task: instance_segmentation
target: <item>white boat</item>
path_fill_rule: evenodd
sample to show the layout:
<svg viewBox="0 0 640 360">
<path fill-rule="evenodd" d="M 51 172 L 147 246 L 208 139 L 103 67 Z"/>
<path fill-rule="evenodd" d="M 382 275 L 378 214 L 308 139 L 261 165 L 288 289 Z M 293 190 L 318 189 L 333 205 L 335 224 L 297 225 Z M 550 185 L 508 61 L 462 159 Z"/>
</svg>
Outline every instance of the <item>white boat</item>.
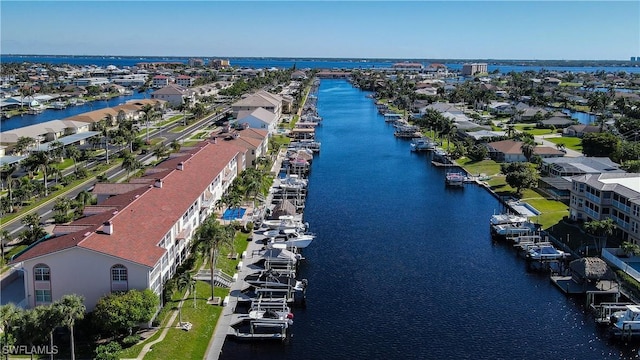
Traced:
<svg viewBox="0 0 640 360">
<path fill-rule="evenodd" d="M 435 149 L 435 143 L 433 143 L 429 138 L 423 137 L 419 137 L 421 138 L 416 138 L 411 141 L 410 147 L 411 151 L 426 151 Z"/>
<path fill-rule="evenodd" d="M 527 220 L 527 221 L 519 223 L 512 223 L 495 225 L 491 227 L 492 234 L 502 237 L 516 237 L 526 235 L 534 234 L 537 230 L 535 224 Z"/>
<path fill-rule="evenodd" d="M 449 186 L 453 186 L 462 187 L 464 184 L 465 176 L 463 173 L 457 172 L 451 172 L 446 174 L 445 180 L 445 184 Z"/>
<path fill-rule="evenodd" d="M 533 260 L 560 260 L 568 257 L 569 254 L 557 249 L 551 245 L 535 245 L 528 248 L 527 257 Z"/>
<path fill-rule="evenodd" d="M 613 336 L 626 337 L 640 335 L 640 305 L 626 305 L 626 309 L 621 311 L 614 312 L 610 319 L 611 328 Z"/>
<path fill-rule="evenodd" d="M 296 248 L 300 249 L 308 247 L 312 242 L 315 238 L 315 235 L 309 234 L 301 234 L 296 231 L 297 230 L 289 229 L 287 230 L 293 230 L 293 232 L 284 236 L 277 236 L 270 239 L 270 244 L 283 244 L 287 246 L 287 248 Z"/>
<path fill-rule="evenodd" d="M 51 106 L 53 109 L 60 110 L 64 109 L 67 107 L 67 103 L 62 101 L 56 101 L 51 104 Z"/>
<path fill-rule="evenodd" d="M 529 219 L 525 216 L 513 214 L 495 214 L 491 216 L 490 220 L 490 224 L 491 226 L 496 225 L 506 224 L 510 224 L 526 222 Z"/>
<path fill-rule="evenodd" d="M 307 226 L 292 216 L 288 215 L 283 215 L 285 216 L 280 216 L 278 220 L 263 220 L 261 223 L 269 229 L 276 230 L 295 229 L 305 231 Z"/>
<path fill-rule="evenodd" d="M 294 174 L 291 174 L 286 177 L 280 180 L 280 184 L 279 187 L 283 189 L 292 190 L 302 189 L 306 188 L 308 183 L 306 179 L 301 179 L 298 175 Z"/>
</svg>

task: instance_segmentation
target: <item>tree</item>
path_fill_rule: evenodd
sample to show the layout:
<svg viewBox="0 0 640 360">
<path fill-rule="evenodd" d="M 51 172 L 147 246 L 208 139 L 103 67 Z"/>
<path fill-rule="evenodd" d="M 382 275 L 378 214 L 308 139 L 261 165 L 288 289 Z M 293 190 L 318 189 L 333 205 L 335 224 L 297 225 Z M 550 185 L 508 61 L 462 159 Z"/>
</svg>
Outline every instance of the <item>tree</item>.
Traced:
<svg viewBox="0 0 640 360">
<path fill-rule="evenodd" d="M 86 309 L 84 302 L 84 297 L 74 294 L 69 295 L 65 295 L 58 301 L 53 304 L 54 307 L 64 315 L 62 319 L 62 325 L 66 326 L 70 332 L 71 360 L 75 360 L 75 354 L 74 327 L 76 321 L 84 318 Z"/>
<path fill-rule="evenodd" d="M 168 149 L 163 143 L 159 143 L 154 147 L 153 151 L 153 155 L 159 160 L 163 158 L 168 157 L 170 153 Z"/>
<path fill-rule="evenodd" d="M 620 247 L 626 256 L 632 256 L 639 255 L 640 253 L 640 247 L 639 245 L 632 242 L 626 241 L 622 243 Z"/>
<path fill-rule="evenodd" d="M 150 123 L 155 121 L 159 116 L 159 115 L 155 110 L 153 106 L 149 104 L 147 104 L 142 108 L 142 112 L 144 113 L 143 119 L 146 125 L 146 143 L 149 144 L 149 127 Z"/>
<path fill-rule="evenodd" d="M 22 232 L 20 236 L 23 242 L 27 244 L 31 244 L 36 241 L 43 237 L 47 234 L 43 227 L 40 224 L 41 219 L 38 213 L 29 213 L 23 217 L 21 221 L 26 229 Z"/>
<path fill-rule="evenodd" d="M 14 151 L 18 154 L 23 154 L 30 147 L 36 143 L 36 141 L 34 138 L 22 136 L 18 138 L 15 146 L 14 147 Z"/>
<path fill-rule="evenodd" d="M 74 173 L 77 169 L 77 160 L 81 157 L 81 153 L 77 146 L 73 145 L 70 145 L 65 148 L 65 153 L 67 157 L 73 160 L 74 164 Z"/>
<path fill-rule="evenodd" d="M 31 154 L 28 158 L 24 160 L 25 167 L 29 168 L 31 171 L 42 170 L 43 174 L 45 190 L 45 196 L 49 195 L 48 194 L 48 175 L 50 170 L 50 166 L 52 162 L 52 157 L 51 159 L 50 154 L 44 151 L 39 151 Z"/>
<path fill-rule="evenodd" d="M 4 165 L 1 172 L 3 180 L 7 185 L 9 202 L 9 212 L 13 212 L 13 188 L 14 180 L 13 176 L 16 172 L 19 166 L 13 165 Z"/>
<path fill-rule="evenodd" d="M 177 152 L 181 149 L 181 145 L 179 141 L 178 140 L 174 140 L 170 143 L 169 147 L 170 146 L 172 152 Z"/>
<path fill-rule="evenodd" d="M 178 275 L 177 282 L 177 286 L 181 291 L 188 288 L 191 292 L 193 296 L 193 307 L 196 308 L 196 283 L 197 281 L 190 272 L 186 271 Z M 182 325 L 182 317 L 181 310 L 182 306 L 178 306 L 179 316 L 179 321 Z"/>
<path fill-rule="evenodd" d="M 2 324 L 3 333 L 2 334 L 2 346 L 11 345 L 13 340 L 15 336 L 14 333 L 20 321 L 21 314 L 22 310 L 12 303 L 8 303 L 8 304 L 0 306 L 0 320 Z"/>
<path fill-rule="evenodd" d="M 535 141 L 531 138 L 526 138 L 521 145 L 521 151 L 529 163 L 534 153 L 536 145 Z"/>
<path fill-rule="evenodd" d="M 516 193 L 520 195 L 523 189 L 537 186 L 538 174 L 531 164 L 527 163 L 510 163 L 506 164 L 501 164 L 501 172 L 506 175 L 506 181 L 511 187 L 516 188 Z"/>
<path fill-rule="evenodd" d="M 72 202 L 71 200 L 65 197 L 61 197 L 56 200 L 53 209 L 55 213 L 54 218 L 57 223 L 64 223 L 69 221 L 69 211 L 71 210 Z"/>
<path fill-rule="evenodd" d="M 99 299 L 93 312 L 93 319 L 96 326 L 103 332 L 112 335 L 118 335 L 131 334 L 133 329 L 138 323 L 150 321 L 158 306 L 159 302 L 158 296 L 149 289 L 141 291 L 133 289 L 126 292 L 122 292 L 112 293 Z"/>
<path fill-rule="evenodd" d="M 607 218 L 603 220 L 596 220 L 583 223 L 586 232 L 594 237 L 594 241 L 596 244 L 596 249 L 599 254 L 602 247 L 606 247 L 608 237 L 612 235 L 616 227 L 616 223 L 611 218 Z"/>
<path fill-rule="evenodd" d="M 214 273 L 219 250 L 223 246 L 233 246 L 234 231 L 231 226 L 221 226 L 214 217 L 210 216 L 202 223 L 196 232 L 196 238 L 195 245 L 200 251 L 208 257 L 211 273 L 211 300 L 214 301 Z"/>
<path fill-rule="evenodd" d="M 610 133 L 588 133 L 583 136 L 582 141 L 581 141 L 584 155 L 590 157 L 612 157 L 619 145 L 619 139 L 614 135 Z"/>
<path fill-rule="evenodd" d="M 39 306 L 35 308 L 40 312 L 39 316 L 41 329 L 48 332 L 50 343 L 50 348 L 53 349 L 54 343 L 54 339 L 53 334 L 55 329 L 63 324 L 65 314 L 61 311 L 60 307 L 51 305 L 47 306 Z"/>
<path fill-rule="evenodd" d="M 141 162 L 132 154 L 127 150 L 125 150 L 122 155 L 123 158 L 122 165 L 121 165 L 123 169 L 127 170 L 127 179 L 128 179 L 131 172 L 141 168 L 142 166 Z"/>
</svg>

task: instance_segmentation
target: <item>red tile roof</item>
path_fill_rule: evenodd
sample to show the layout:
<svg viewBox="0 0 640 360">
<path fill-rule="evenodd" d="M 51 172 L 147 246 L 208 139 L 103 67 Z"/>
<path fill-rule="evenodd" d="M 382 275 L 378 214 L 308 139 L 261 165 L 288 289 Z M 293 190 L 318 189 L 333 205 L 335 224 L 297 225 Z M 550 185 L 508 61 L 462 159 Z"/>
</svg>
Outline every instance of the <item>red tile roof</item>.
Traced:
<svg viewBox="0 0 640 360">
<path fill-rule="evenodd" d="M 194 148 L 189 156 L 167 160 L 162 165 L 166 166 L 174 162 L 183 162 L 184 170 L 179 170 L 175 167 L 162 177 L 162 188 L 149 186 L 107 199 L 102 205 L 118 207 L 119 211 L 108 211 L 78 220 L 72 224 L 94 223 L 93 231 L 73 233 L 41 242 L 21 255 L 16 261 L 21 261 L 48 254 L 76 246 L 92 250 L 151 267 L 165 254 L 166 250 L 158 246 L 159 242 L 205 190 L 217 175 L 221 173 L 228 163 L 240 153 L 245 151 L 230 143 L 219 141 L 215 143 L 202 142 L 200 146 Z M 113 233 L 109 235 L 102 232 L 102 224 L 109 220 L 113 225 Z"/>
</svg>

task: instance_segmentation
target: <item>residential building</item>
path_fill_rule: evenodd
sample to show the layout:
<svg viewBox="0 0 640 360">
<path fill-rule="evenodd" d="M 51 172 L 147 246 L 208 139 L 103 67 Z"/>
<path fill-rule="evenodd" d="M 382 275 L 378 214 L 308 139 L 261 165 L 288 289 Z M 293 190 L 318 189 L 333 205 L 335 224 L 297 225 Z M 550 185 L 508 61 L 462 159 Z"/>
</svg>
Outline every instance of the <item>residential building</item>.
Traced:
<svg viewBox="0 0 640 360">
<path fill-rule="evenodd" d="M 261 90 L 238 101 L 232 104 L 232 112 L 234 117 L 239 118 L 238 114 L 242 111 L 252 111 L 261 108 L 265 109 L 276 115 L 276 119 L 279 119 L 282 114 L 282 97 L 270 93 L 263 90 Z"/>
<path fill-rule="evenodd" d="M 602 131 L 599 126 L 579 124 L 575 124 L 567 127 L 568 128 L 563 129 L 563 136 L 577 137 L 581 138 L 587 133 L 598 133 Z"/>
<path fill-rule="evenodd" d="M 235 145 L 247 149 L 246 158 L 246 167 L 255 167 L 257 164 L 256 160 L 261 157 L 266 155 L 268 151 L 268 142 L 270 134 L 267 130 L 247 127 L 224 134 L 215 134 L 214 137 L 221 137 L 226 141 L 230 141 Z"/>
<path fill-rule="evenodd" d="M 184 155 L 166 160 L 138 181 L 146 184 L 128 192 L 109 197 L 97 206 L 87 206 L 84 217 L 67 226 L 58 228 L 55 236 L 37 243 L 16 258 L 13 262 L 23 272 L 26 298 L 29 307 L 49 304 L 67 294 L 78 294 L 84 297 L 87 310 L 91 312 L 101 297 L 117 291 L 150 289 L 160 296 L 165 282 L 174 275 L 177 268 L 188 256 L 196 228 L 212 213 L 216 200 L 220 198 L 243 167 L 246 150 L 233 144 L 220 141 L 205 141 L 186 151 Z"/>
<path fill-rule="evenodd" d="M 185 87 L 175 84 L 171 84 L 166 86 L 151 93 L 151 98 L 165 101 L 173 106 L 178 106 L 186 101 L 192 101 L 193 97 L 193 92 Z"/>
<path fill-rule="evenodd" d="M 572 177 L 572 184 L 570 202 L 570 218 L 575 221 L 585 221 L 602 220 L 610 218 L 616 223 L 617 234 L 622 240 L 640 244 L 640 173 L 608 173 L 606 174 L 588 174 Z"/>
<path fill-rule="evenodd" d="M 567 177 L 586 174 L 617 173 L 625 173 L 625 171 L 620 169 L 620 165 L 612 161 L 607 157 L 590 157 L 581 156 L 577 157 L 555 157 L 542 159 L 541 168 L 542 173 L 551 177 Z"/>
<path fill-rule="evenodd" d="M 89 78 L 82 78 L 74 79 L 73 84 L 73 85 L 77 86 L 81 86 L 85 87 L 90 86 L 96 86 L 105 85 L 110 83 L 109 79 L 105 77 L 93 77 Z"/>
<path fill-rule="evenodd" d="M 199 67 L 204 66 L 205 63 L 203 59 L 197 58 L 190 58 L 188 61 L 188 65 L 192 67 Z"/>
<path fill-rule="evenodd" d="M 461 73 L 464 76 L 473 76 L 477 74 L 484 73 L 488 73 L 488 67 L 487 63 L 467 63 L 463 65 Z"/>
<path fill-rule="evenodd" d="M 187 88 L 193 86 L 193 84 L 195 80 L 193 77 L 185 75 L 181 75 L 177 77 L 176 76 L 175 83 L 178 85 Z"/>
<path fill-rule="evenodd" d="M 230 67 L 230 61 L 227 59 L 213 59 L 209 61 L 209 66 L 214 68 L 217 69 L 227 68 Z"/>
<path fill-rule="evenodd" d="M 237 120 L 238 124 L 242 125 L 246 124 L 247 127 L 255 129 L 261 129 L 265 130 L 270 134 L 274 134 L 277 129 L 278 119 L 277 115 L 261 107 L 251 111 L 247 110 L 240 111 L 237 116 Z"/>
<path fill-rule="evenodd" d="M 501 162 L 523 162 L 527 160 L 522 151 L 522 146 L 523 142 L 511 140 L 505 140 L 501 141 L 493 142 L 487 144 L 487 149 L 488 147 L 490 157 L 496 161 Z M 534 154 L 536 154 L 543 158 L 556 157 L 560 157 L 565 156 L 563 152 L 554 148 L 543 146 L 536 146 L 534 149 Z"/>
<path fill-rule="evenodd" d="M 161 88 L 169 85 L 169 77 L 168 77 L 164 75 L 157 75 L 152 78 L 152 87 L 155 88 Z"/>
</svg>

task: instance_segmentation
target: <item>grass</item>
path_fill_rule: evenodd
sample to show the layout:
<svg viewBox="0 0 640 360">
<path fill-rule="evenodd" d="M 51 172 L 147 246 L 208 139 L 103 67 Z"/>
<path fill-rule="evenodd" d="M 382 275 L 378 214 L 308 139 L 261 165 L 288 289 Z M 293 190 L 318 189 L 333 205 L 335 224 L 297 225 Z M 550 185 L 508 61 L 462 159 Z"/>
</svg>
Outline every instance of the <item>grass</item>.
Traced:
<svg viewBox="0 0 640 360">
<path fill-rule="evenodd" d="M 530 188 L 523 190 L 521 199 L 529 204 L 542 213 L 536 217 L 536 221 L 541 225 L 543 229 L 547 229 L 561 221 L 563 217 L 569 215 L 568 206 L 562 202 L 545 198 L 545 197 Z"/>
<path fill-rule="evenodd" d="M 556 133 L 554 129 L 543 129 L 535 128 L 535 124 L 516 124 L 515 127 L 516 130 L 534 135 L 534 136 L 541 135 L 554 134 Z"/>
<path fill-rule="evenodd" d="M 457 164 L 462 167 L 470 174 L 485 174 L 491 176 L 493 176 L 500 173 L 500 164 L 492 160 L 474 161 L 468 158 L 463 158 L 456 160 Z"/>
<path fill-rule="evenodd" d="M 583 83 L 573 82 L 561 82 L 559 85 L 559 86 L 564 87 L 580 87 L 584 84 Z"/>
<path fill-rule="evenodd" d="M 553 138 L 548 138 L 544 139 L 547 140 L 556 144 L 562 144 L 568 149 L 574 150 L 577 151 L 582 152 L 583 148 L 582 147 L 581 139 L 576 137 L 557 137 Z"/>
<path fill-rule="evenodd" d="M 145 359 L 200 359 L 204 357 L 211 337 L 215 329 L 218 320 L 222 311 L 223 307 L 206 304 L 210 293 L 210 287 L 207 283 L 200 281 L 196 281 L 196 308 L 193 307 L 193 300 L 192 296 L 185 300 L 182 309 L 182 320 L 193 324 L 191 331 L 186 331 L 176 328 L 170 328 L 162 342 L 154 345 L 149 353 L 146 354 Z M 215 295 L 223 298 L 228 295 L 229 289 L 215 288 Z"/>
</svg>

